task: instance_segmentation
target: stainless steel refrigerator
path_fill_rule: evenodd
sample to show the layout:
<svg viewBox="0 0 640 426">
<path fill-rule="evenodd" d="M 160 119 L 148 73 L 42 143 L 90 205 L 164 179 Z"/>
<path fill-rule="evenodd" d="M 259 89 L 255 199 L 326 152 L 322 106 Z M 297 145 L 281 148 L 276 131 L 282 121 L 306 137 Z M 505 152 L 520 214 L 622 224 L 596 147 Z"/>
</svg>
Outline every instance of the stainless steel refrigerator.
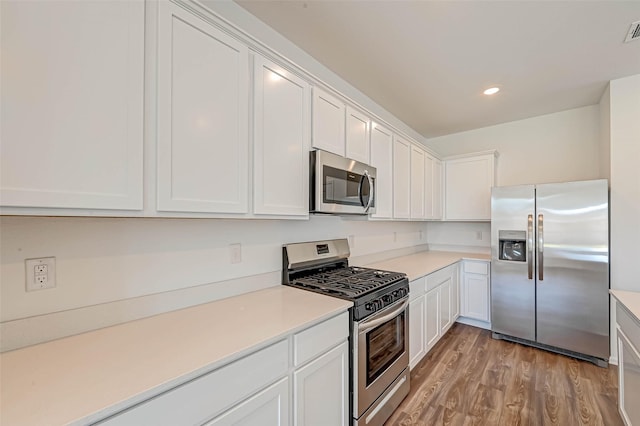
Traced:
<svg viewBox="0 0 640 426">
<path fill-rule="evenodd" d="M 609 275 L 608 188 L 607 179 L 566 183 L 496 187 L 492 189 L 491 244 L 492 255 L 491 272 L 491 324 L 494 337 L 517 341 L 588 360 L 603 366 L 609 361 Z"/>
</svg>

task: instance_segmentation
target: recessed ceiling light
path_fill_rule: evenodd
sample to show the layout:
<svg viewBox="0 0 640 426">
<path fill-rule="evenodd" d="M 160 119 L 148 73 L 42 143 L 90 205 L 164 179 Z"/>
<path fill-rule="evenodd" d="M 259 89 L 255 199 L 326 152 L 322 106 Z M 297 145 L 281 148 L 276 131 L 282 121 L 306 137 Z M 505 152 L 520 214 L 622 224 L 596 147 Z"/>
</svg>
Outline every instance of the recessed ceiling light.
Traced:
<svg viewBox="0 0 640 426">
<path fill-rule="evenodd" d="M 500 91 L 500 88 L 496 87 L 492 87 L 487 89 L 483 92 L 485 95 L 491 95 L 495 94 Z"/>
</svg>

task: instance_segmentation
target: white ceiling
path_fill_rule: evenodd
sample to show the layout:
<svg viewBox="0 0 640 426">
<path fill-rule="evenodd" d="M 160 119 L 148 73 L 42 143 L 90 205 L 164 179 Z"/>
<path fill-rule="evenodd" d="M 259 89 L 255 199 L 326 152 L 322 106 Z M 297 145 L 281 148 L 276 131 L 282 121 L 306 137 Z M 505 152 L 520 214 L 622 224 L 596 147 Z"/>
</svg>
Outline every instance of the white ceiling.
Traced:
<svg viewBox="0 0 640 426">
<path fill-rule="evenodd" d="M 640 73 L 640 40 L 623 43 L 631 23 L 640 20 L 640 1 L 359 1 L 236 0 L 237 3 L 282 34 L 368 96 L 426 137 L 433 137 L 598 103 L 609 80 Z M 482 94 L 482 90 L 497 84 L 503 89 L 491 98 Z"/>
</svg>

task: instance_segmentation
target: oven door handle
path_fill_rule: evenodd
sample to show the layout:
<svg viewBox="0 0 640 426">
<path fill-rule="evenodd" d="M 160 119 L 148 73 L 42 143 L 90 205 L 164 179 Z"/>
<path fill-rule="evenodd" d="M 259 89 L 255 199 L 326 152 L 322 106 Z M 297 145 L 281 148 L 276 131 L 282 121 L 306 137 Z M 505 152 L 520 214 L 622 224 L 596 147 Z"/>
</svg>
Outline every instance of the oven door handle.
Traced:
<svg viewBox="0 0 640 426">
<path fill-rule="evenodd" d="M 407 308 L 409 301 L 408 296 L 405 301 L 401 303 L 401 305 L 390 312 L 381 317 L 364 322 L 358 325 L 358 334 L 363 333 L 368 331 L 386 322 L 395 317 Z"/>
</svg>

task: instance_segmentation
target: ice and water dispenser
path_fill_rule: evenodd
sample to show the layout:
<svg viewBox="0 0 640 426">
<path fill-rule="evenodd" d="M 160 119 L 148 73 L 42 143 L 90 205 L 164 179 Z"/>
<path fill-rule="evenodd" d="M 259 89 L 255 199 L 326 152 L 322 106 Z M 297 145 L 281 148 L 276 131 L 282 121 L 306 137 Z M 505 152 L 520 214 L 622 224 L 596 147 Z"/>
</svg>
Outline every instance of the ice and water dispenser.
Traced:
<svg viewBox="0 0 640 426">
<path fill-rule="evenodd" d="M 499 230 L 499 259 L 507 261 L 526 262 L 526 231 L 513 231 Z"/>
</svg>

